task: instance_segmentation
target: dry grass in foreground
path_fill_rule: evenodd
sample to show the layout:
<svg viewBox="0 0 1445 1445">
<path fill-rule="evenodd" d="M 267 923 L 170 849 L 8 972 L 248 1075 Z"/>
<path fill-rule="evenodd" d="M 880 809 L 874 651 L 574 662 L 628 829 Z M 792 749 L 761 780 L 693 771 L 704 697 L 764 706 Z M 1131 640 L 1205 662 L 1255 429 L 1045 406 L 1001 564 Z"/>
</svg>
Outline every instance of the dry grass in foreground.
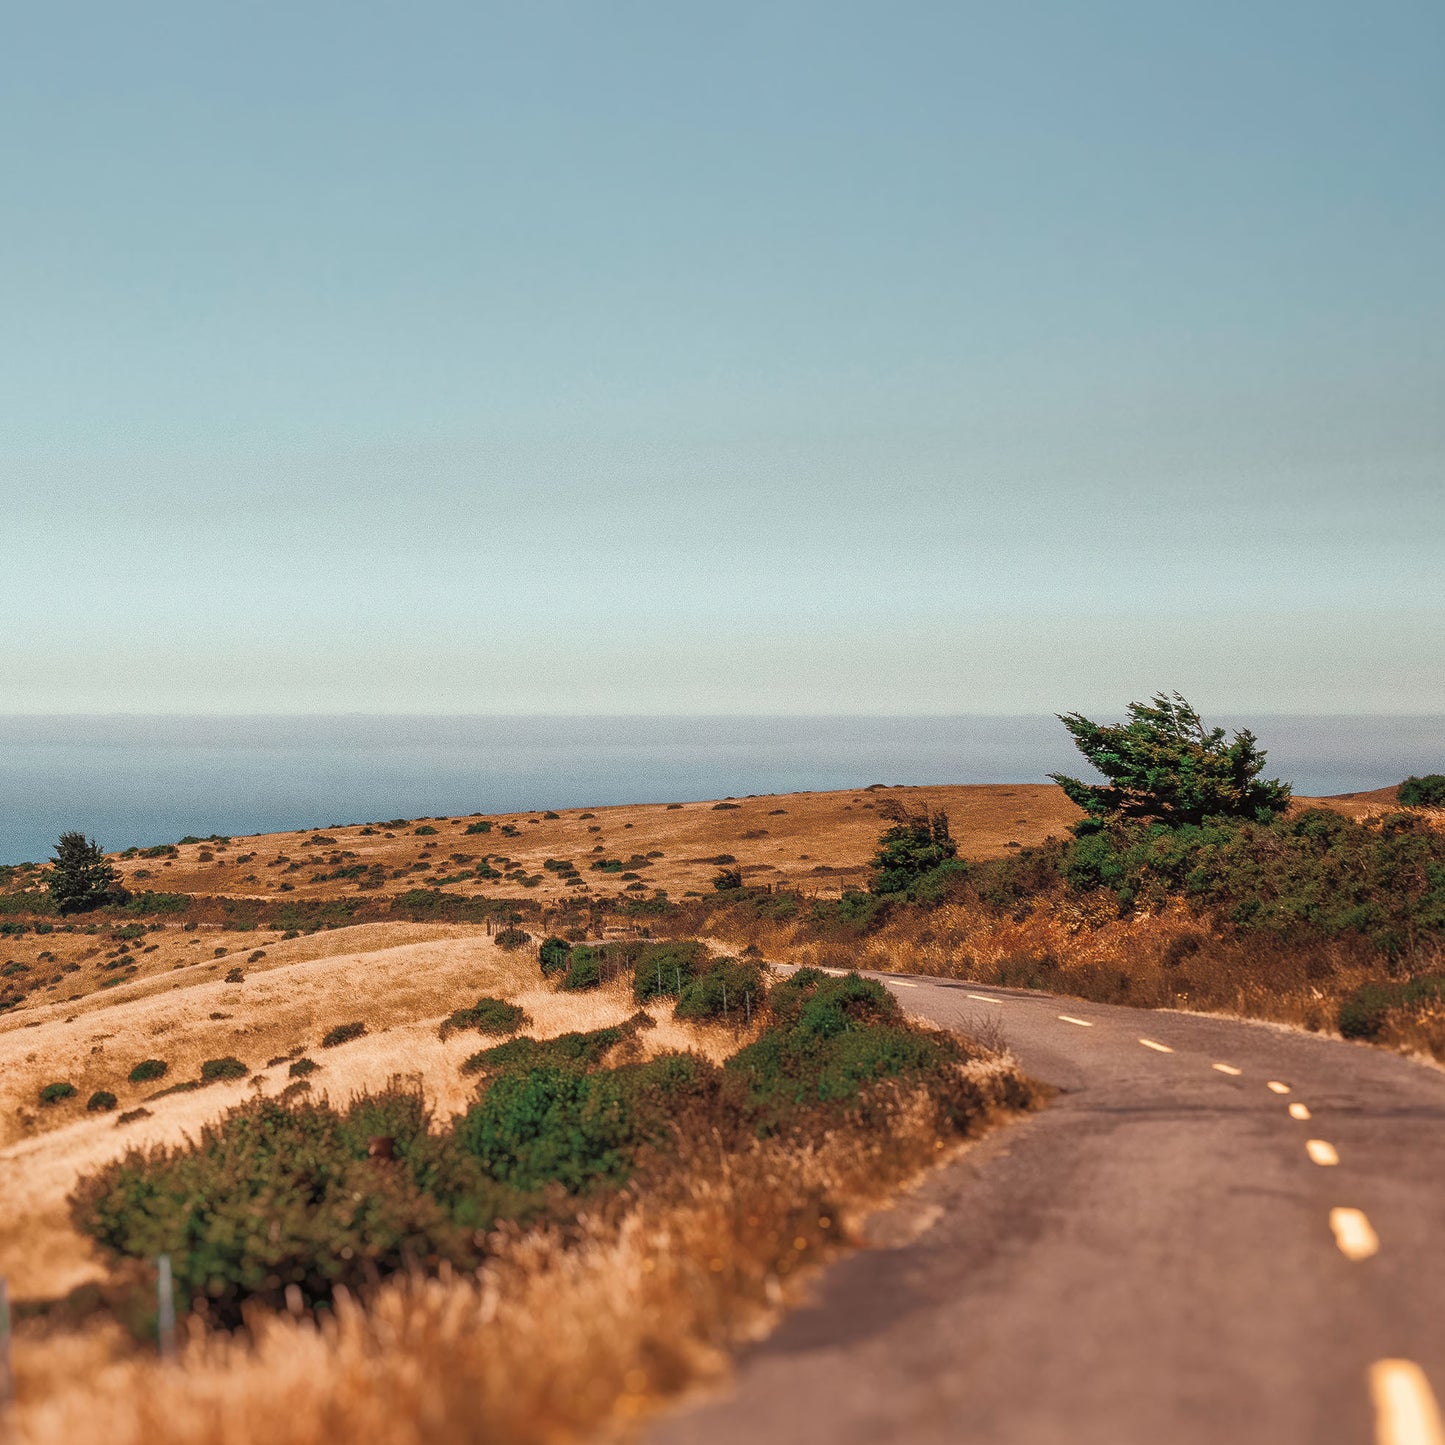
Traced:
<svg viewBox="0 0 1445 1445">
<path fill-rule="evenodd" d="M 805 1269 L 846 1245 L 864 1214 L 955 1143 L 959 1134 L 940 1101 L 928 1090 L 889 1086 L 873 1092 L 843 1123 L 808 1142 L 769 1140 L 734 1152 L 705 1142 L 694 1145 L 685 1166 L 649 1182 L 641 1179 L 569 1230 L 536 1231 L 497 1240 L 496 1251 L 475 1276 L 393 1281 L 363 1307 L 343 1296 L 326 1324 L 255 1311 L 243 1335 L 197 1334 L 173 1366 L 139 1354 L 103 1365 L 108 1340 L 95 1339 L 89 1350 L 72 1336 L 26 1341 L 17 1358 L 21 1401 L 10 1434 L 17 1445 L 312 1445 L 365 1440 L 371 1445 L 458 1445 L 559 1441 L 638 1418 L 666 1396 L 725 1371 L 728 1346 L 759 1333 L 797 1291 Z M 1034 1102 L 1035 1092 L 1006 1058 L 960 1066 L 982 1106 L 974 1128 Z"/>
</svg>

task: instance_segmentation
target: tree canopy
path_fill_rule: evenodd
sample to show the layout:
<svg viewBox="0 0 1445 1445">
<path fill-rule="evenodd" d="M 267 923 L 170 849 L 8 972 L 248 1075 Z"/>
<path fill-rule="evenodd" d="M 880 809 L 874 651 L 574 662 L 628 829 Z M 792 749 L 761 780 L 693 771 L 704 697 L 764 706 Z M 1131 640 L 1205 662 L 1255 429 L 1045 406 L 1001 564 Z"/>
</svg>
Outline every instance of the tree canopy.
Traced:
<svg viewBox="0 0 1445 1445">
<path fill-rule="evenodd" d="M 120 884 L 120 873 L 107 862 L 99 845 L 78 830 L 62 833 L 56 847 L 49 890 L 60 913 L 80 912 L 124 900 L 125 894 Z"/>
<path fill-rule="evenodd" d="M 891 826 L 881 835 L 872 863 L 874 873 L 871 889 L 876 894 L 902 893 L 908 890 L 915 881 L 956 856 L 957 846 L 950 833 L 949 820 L 945 811 L 925 808 L 915 813 L 893 800 L 884 800 L 879 807 L 880 815 L 891 821 Z"/>
<path fill-rule="evenodd" d="M 1120 819 L 1156 820 L 1172 827 L 1199 823 L 1208 818 L 1233 818 L 1263 821 L 1285 810 L 1292 792 L 1288 784 L 1260 778 L 1266 755 L 1250 730 L 1239 730 L 1228 742 L 1223 728 L 1206 729 L 1196 710 L 1180 695 L 1159 693 L 1148 703 L 1129 703 L 1129 721 L 1116 725 L 1098 724 L 1075 712 L 1059 716 L 1087 761 L 1109 781 L 1098 786 L 1061 774 L 1050 775 L 1086 814 L 1082 830 Z"/>
</svg>

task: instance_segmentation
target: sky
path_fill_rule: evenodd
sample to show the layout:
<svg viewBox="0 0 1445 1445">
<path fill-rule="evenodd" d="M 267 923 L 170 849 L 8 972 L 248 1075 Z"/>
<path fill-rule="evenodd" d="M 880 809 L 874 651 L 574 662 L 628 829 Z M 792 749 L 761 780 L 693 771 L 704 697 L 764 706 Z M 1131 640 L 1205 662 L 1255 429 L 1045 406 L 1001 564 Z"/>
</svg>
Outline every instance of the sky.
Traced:
<svg viewBox="0 0 1445 1445">
<path fill-rule="evenodd" d="M 0 713 L 998 714 L 1103 708 L 1176 687 L 1208 713 L 1445 713 L 1445 17 L 1438 3 L 849 3 L 307 3 L 50 3 L 13 7 L 0 60 L 0 608 Z"/>
</svg>

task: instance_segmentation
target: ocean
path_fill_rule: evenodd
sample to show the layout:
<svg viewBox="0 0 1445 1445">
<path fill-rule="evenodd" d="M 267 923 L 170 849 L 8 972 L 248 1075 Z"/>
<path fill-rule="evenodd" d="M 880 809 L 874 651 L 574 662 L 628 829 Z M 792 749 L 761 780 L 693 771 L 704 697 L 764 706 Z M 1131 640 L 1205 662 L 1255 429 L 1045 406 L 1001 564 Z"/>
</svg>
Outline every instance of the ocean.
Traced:
<svg viewBox="0 0 1445 1445">
<path fill-rule="evenodd" d="M 278 717 L 0 716 L 0 863 L 47 859 L 60 831 L 79 828 L 110 850 L 211 834 L 235 835 L 390 818 L 700 799 L 888 784 L 1039 782 L 1051 771 L 1080 772 L 1081 762 L 1062 726 L 1053 717 Z M 1269 751 L 1268 774 L 1292 781 L 1300 794 L 1318 795 L 1376 788 L 1417 772 L 1445 771 L 1445 717 L 1269 717 L 1217 719 L 1227 727 L 1251 726 Z"/>
</svg>

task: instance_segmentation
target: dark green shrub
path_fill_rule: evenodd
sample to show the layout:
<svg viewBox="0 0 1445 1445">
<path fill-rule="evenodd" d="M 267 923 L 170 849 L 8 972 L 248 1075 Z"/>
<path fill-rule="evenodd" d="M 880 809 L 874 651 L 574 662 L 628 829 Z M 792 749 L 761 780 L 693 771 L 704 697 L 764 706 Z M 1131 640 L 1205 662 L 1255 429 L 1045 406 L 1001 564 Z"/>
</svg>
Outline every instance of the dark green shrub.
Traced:
<svg viewBox="0 0 1445 1445">
<path fill-rule="evenodd" d="M 1404 1012 L 1445 1002 L 1445 976 L 1424 976 L 1403 982 L 1379 982 L 1363 984 L 1342 1000 L 1339 1011 L 1339 1030 L 1345 1038 L 1374 1039 L 1380 1037 L 1391 1012 Z"/>
<path fill-rule="evenodd" d="M 302 1101 L 287 1107 L 265 1099 L 245 1103 L 205 1129 L 197 1144 L 128 1154 L 82 1182 L 71 1199 L 75 1224 L 115 1258 L 150 1259 L 162 1252 L 171 1254 L 179 1299 L 205 1298 L 212 1317 L 226 1325 L 240 1324 L 240 1303 L 250 1297 L 281 1308 L 288 1285 L 296 1285 L 306 1305 L 327 1301 L 338 1283 L 360 1291 L 379 1275 L 411 1264 L 424 1268 L 444 1258 L 463 1266 L 478 1262 L 471 1230 L 454 1225 L 441 1205 L 420 1190 L 415 1177 L 434 1155 L 422 1103 L 414 1096 L 383 1095 L 359 1100 L 346 1114 Z M 369 1158 L 370 1139 L 380 1136 L 390 1138 L 396 1163 L 380 1167 Z M 258 1200 L 264 1200 L 265 1228 L 257 1228 Z M 486 1180 L 474 1179 L 474 1188 L 485 1192 Z"/>
<path fill-rule="evenodd" d="M 638 951 L 633 963 L 633 995 L 639 1002 L 658 996 L 677 996 L 688 983 L 706 971 L 711 959 L 706 946 L 696 940 L 671 940 L 645 946 Z"/>
<path fill-rule="evenodd" d="M 766 997 L 763 969 L 755 962 L 722 958 L 712 962 L 706 971 L 683 986 L 675 1012 L 676 1018 L 694 1021 L 722 1020 L 743 1023 L 760 1008 Z"/>
<path fill-rule="evenodd" d="M 423 825 L 413 830 L 415 836 L 423 836 L 436 835 L 438 831 L 435 827 L 428 825 Z"/>
<path fill-rule="evenodd" d="M 98 844 L 77 831 L 62 833 L 55 850 L 52 872 L 48 887 L 52 902 L 60 913 L 69 914 L 125 902 L 129 895 L 121 885 L 119 872 L 108 862 Z"/>
<path fill-rule="evenodd" d="M 734 892 L 742 889 L 744 885 L 743 875 L 740 868 L 725 868 L 719 870 L 712 879 L 712 887 L 719 892 Z"/>
<path fill-rule="evenodd" d="M 508 951 L 513 951 L 527 945 L 531 940 L 531 935 L 516 927 L 507 927 L 496 933 L 494 941 L 497 946 Z"/>
<path fill-rule="evenodd" d="M 145 1083 L 162 1078 L 167 1073 L 169 1066 L 167 1062 L 155 1059 L 148 1059 L 140 1062 L 129 1072 L 128 1081 L 134 1084 Z"/>
<path fill-rule="evenodd" d="M 853 974 L 834 979 L 814 969 L 802 969 L 773 987 L 769 1000 L 770 1024 L 761 1037 L 729 1059 L 725 1067 L 745 1080 L 748 1102 L 760 1129 L 780 1128 L 798 1107 L 851 1102 L 869 1082 L 935 1072 L 964 1056 L 952 1035 L 926 1033 L 905 1023 L 895 1001 L 880 984 Z"/>
<path fill-rule="evenodd" d="M 1445 808 L 1445 774 L 1429 774 L 1424 776 L 1411 776 L 1400 784 L 1397 796 L 1401 806 Z"/>
<path fill-rule="evenodd" d="M 549 810 L 543 813 L 544 820 L 557 820 L 561 817 L 557 812 Z"/>
<path fill-rule="evenodd" d="M 570 1032 L 545 1041 L 523 1036 L 483 1050 L 467 1059 L 460 1068 L 463 1074 L 525 1073 L 532 1069 L 544 1067 L 574 1067 L 586 1069 L 597 1065 L 606 1053 L 630 1035 L 629 1025 L 619 1025 L 588 1032 Z"/>
<path fill-rule="evenodd" d="M 101 1090 L 93 1093 L 87 1101 L 86 1108 L 88 1112 L 108 1112 L 116 1108 L 118 1102 L 116 1096 L 109 1091 Z"/>
<path fill-rule="evenodd" d="M 550 936 L 544 940 L 539 949 L 539 958 L 541 970 L 544 976 L 560 971 L 565 972 L 571 945 L 564 939 L 554 936 Z"/>
<path fill-rule="evenodd" d="M 568 991 L 582 991 L 600 986 L 603 980 L 603 965 L 606 955 L 605 949 L 579 944 L 571 949 L 568 956 L 567 967 L 560 984 L 561 988 Z"/>
<path fill-rule="evenodd" d="M 488 1034 L 505 1034 L 514 1032 L 526 1023 L 527 1015 L 521 1007 L 505 1000 L 492 997 L 482 997 L 472 1007 L 455 1011 L 440 1027 L 440 1036 L 444 1039 L 454 1032 L 470 1030 Z"/>
<path fill-rule="evenodd" d="M 303 1078 L 319 1070 L 320 1066 L 308 1057 L 303 1057 L 290 1063 L 288 1070 L 288 1076 L 294 1078 Z"/>
<path fill-rule="evenodd" d="M 200 1072 L 200 1079 L 202 1083 L 239 1079 L 248 1076 L 249 1070 L 245 1064 L 232 1055 L 203 1061 Z"/>
<path fill-rule="evenodd" d="M 911 811 L 895 800 L 886 799 L 878 807 L 880 816 L 892 822 L 880 837 L 872 862 L 873 874 L 871 889 L 876 894 L 899 894 L 956 856 L 957 846 L 951 837 L 948 815 L 941 810 Z"/>
<path fill-rule="evenodd" d="M 75 1096 L 78 1092 L 75 1086 L 69 1082 L 59 1081 L 44 1086 L 39 1092 L 39 1100 L 42 1105 L 52 1105 Z"/>
<path fill-rule="evenodd" d="M 333 1048 L 362 1037 L 367 1031 L 366 1024 L 361 1021 L 354 1021 L 332 1027 L 323 1037 L 320 1045 L 324 1048 Z"/>
</svg>

